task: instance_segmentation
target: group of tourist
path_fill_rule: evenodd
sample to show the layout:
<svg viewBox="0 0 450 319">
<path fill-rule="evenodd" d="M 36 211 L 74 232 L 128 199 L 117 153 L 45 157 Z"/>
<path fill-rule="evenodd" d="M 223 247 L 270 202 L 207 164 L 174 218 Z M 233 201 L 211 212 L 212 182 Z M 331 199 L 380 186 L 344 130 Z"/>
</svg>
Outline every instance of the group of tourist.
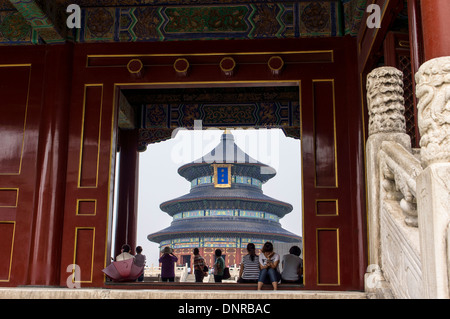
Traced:
<svg viewBox="0 0 450 319">
<path fill-rule="evenodd" d="M 168 281 L 173 282 L 175 277 L 174 270 L 174 265 L 178 259 L 174 254 L 173 256 L 173 250 L 167 245 L 162 251 L 163 255 L 160 257 L 159 261 L 161 264 L 161 275 L 162 281 Z M 204 277 L 208 274 L 209 269 L 206 265 L 204 258 L 199 254 L 199 249 L 195 248 L 193 252 L 194 254 L 193 267 L 195 279 L 195 282 L 203 282 Z M 216 249 L 215 253 L 216 259 L 214 265 L 214 278 L 215 282 L 222 282 L 225 270 L 225 262 L 221 255 L 222 253 L 220 249 Z"/>
<path fill-rule="evenodd" d="M 274 290 L 277 290 L 278 283 L 302 283 L 303 279 L 303 261 L 300 257 L 301 253 L 301 249 L 297 246 L 292 246 L 289 251 L 281 260 L 282 272 L 279 271 L 280 257 L 274 250 L 272 242 L 266 242 L 263 246 L 259 255 L 256 255 L 256 249 L 254 243 L 248 243 L 247 248 L 248 254 L 243 257 L 241 262 L 238 283 L 257 283 L 257 289 L 260 290 L 264 283 L 271 283 Z M 167 246 L 162 250 L 163 254 L 160 259 L 161 265 L 161 276 L 163 281 L 174 281 L 174 265 L 178 259 L 172 252 L 171 248 Z M 195 282 L 203 282 L 204 277 L 208 275 L 209 270 L 204 259 L 199 253 L 199 249 L 195 247 L 194 252 L 193 268 L 195 277 Z M 222 282 L 226 271 L 225 263 L 220 249 L 215 249 L 215 260 L 213 267 L 214 282 Z"/>
<path fill-rule="evenodd" d="M 240 267 L 240 270 L 238 282 L 243 283 L 257 283 L 257 289 L 260 291 L 264 283 L 271 283 L 274 290 L 277 290 L 279 282 L 284 283 L 303 283 L 303 260 L 300 258 L 301 250 L 298 246 L 292 246 L 289 251 L 289 254 L 284 255 L 281 260 L 282 272 L 279 271 L 280 257 L 273 249 L 273 244 L 270 242 L 266 242 L 263 246 L 259 255 L 256 255 L 256 249 L 254 243 L 248 243 L 247 248 L 248 254 L 243 257 Z"/>
<path fill-rule="evenodd" d="M 240 267 L 238 283 L 257 283 L 257 289 L 260 291 L 264 283 L 272 284 L 274 290 L 277 290 L 278 283 L 302 283 L 303 279 L 303 261 L 300 257 L 301 253 L 301 249 L 297 246 L 292 246 L 289 251 L 289 254 L 284 255 L 281 260 L 279 254 L 274 251 L 272 242 L 266 242 L 263 246 L 259 255 L 256 254 L 256 246 L 252 243 L 248 243 L 247 248 L 248 254 L 243 257 Z M 174 282 L 175 278 L 174 264 L 179 260 L 173 253 L 173 249 L 167 246 L 162 249 L 162 254 L 158 261 L 161 263 L 161 278 L 163 282 Z M 200 255 L 198 247 L 193 250 L 194 256 L 193 267 L 195 278 L 195 282 L 203 282 L 204 277 L 208 275 L 209 270 L 204 258 Z M 121 254 L 116 257 L 116 261 L 127 260 L 133 258 L 137 265 L 145 265 L 146 257 L 142 253 L 142 246 L 136 247 L 136 255 L 131 255 L 131 247 L 127 244 L 122 246 Z M 213 267 L 214 282 L 222 282 L 223 279 L 227 279 L 225 263 L 220 249 L 215 249 L 215 260 Z M 138 279 L 138 281 L 143 281 L 143 273 Z M 280 261 L 282 270 L 283 271 L 279 271 Z"/>
</svg>

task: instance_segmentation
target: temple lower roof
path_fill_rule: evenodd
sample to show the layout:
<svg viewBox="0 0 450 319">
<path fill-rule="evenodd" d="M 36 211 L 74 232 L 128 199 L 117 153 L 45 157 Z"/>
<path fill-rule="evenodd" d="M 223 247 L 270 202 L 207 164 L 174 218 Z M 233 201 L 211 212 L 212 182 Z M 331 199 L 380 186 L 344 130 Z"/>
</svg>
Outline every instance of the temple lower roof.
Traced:
<svg viewBox="0 0 450 319">
<path fill-rule="evenodd" d="M 282 228 L 280 224 L 275 222 L 256 220 L 249 218 L 210 217 L 206 218 L 196 218 L 195 221 L 173 221 L 169 227 L 147 236 L 148 240 L 159 243 L 164 240 L 181 237 L 184 235 L 189 237 L 213 235 L 216 236 L 235 236 L 239 237 L 246 236 L 251 236 L 255 238 L 261 237 L 265 239 L 272 238 L 272 239 L 287 242 L 297 242 L 302 238 Z"/>
</svg>

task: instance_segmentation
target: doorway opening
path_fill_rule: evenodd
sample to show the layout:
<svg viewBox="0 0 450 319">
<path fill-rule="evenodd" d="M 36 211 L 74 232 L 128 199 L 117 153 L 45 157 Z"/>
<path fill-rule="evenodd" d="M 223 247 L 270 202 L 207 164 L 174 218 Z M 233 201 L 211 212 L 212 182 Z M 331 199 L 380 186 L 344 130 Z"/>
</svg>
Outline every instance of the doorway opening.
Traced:
<svg viewBox="0 0 450 319">
<path fill-rule="evenodd" d="M 146 144 L 146 150 L 139 153 L 139 170 L 137 238 L 136 243 L 144 248 L 143 252 L 147 257 L 147 266 L 159 266 L 160 244 L 150 242 L 146 237 L 151 233 L 168 226 L 173 222 L 173 218 L 162 211 L 159 206 L 163 202 L 190 192 L 191 185 L 177 173 L 178 167 L 205 154 L 215 146 L 226 128 L 235 136 L 236 143 L 251 156 L 261 162 L 271 164 L 278 172 L 273 179 L 262 186 L 266 195 L 291 204 L 294 208 L 292 212 L 279 220 L 282 226 L 298 236 L 302 236 L 302 218 L 301 159 L 300 140 L 292 137 L 300 137 L 299 95 L 298 87 L 274 87 L 209 88 L 153 90 L 131 90 L 123 93 L 139 115 L 136 119 L 142 129 L 154 132 L 159 130 L 159 141 Z M 252 141 L 267 139 L 269 135 L 277 147 L 270 150 L 256 147 Z M 204 135 L 200 148 L 195 142 L 187 146 L 180 141 L 195 140 L 194 135 Z M 202 120 L 203 130 L 199 131 L 191 124 L 198 119 Z M 179 264 L 185 265 L 188 261 L 187 254 L 179 256 Z M 289 246 L 280 246 L 280 255 L 288 253 Z M 186 150 L 189 146 L 189 156 L 176 154 L 181 149 Z M 120 173 L 116 170 L 116 190 L 120 189 L 118 185 Z M 191 251 L 197 245 L 181 243 Z M 179 131 L 173 134 L 176 127 L 194 128 Z M 171 139 L 167 138 L 168 132 L 175 137 Z"/>
</svg>

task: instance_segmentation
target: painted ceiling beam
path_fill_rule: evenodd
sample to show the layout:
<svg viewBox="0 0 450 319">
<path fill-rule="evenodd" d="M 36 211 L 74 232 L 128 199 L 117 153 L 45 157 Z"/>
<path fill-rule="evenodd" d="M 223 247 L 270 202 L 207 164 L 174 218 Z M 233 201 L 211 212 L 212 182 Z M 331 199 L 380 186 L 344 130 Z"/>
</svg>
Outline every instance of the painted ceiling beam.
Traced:
<svg viewBox="0 0 450 319">
<path fill-rule="evenodd" d="M 47 10 L 46 11 L 38 4 L 36 0 L 9 0 L 10 2 L 23 17 L 28 21 L 35 32 L 37 32 L 41 39 L 46 43 L 62 43 L 66 41 L 65 36 L 61 34 L 66 31 L 62 28 L 59 28 L 62 32 L 58 30 L 54 22 L 50 17 Z M 43 1 L 49 3 L 56 3 L 56 1 Z M 52 18 L 56 20 L 56 16 Z"/>
</svg>

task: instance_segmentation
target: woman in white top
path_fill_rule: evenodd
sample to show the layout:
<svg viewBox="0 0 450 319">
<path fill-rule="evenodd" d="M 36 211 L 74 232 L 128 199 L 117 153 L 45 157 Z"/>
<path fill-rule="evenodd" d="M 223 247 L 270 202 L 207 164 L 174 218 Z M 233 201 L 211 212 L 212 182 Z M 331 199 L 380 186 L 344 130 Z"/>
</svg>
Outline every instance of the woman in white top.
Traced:
<svg viewBox="0 0 450 319">
<path fill-rule="evenodd" d="M 274 290 L 277 290 L 278 281 L 280 280 L 280 275 L 278 270 L 278 266 L 280 259 L 279 255 L 273 251 L 273 244 L 270 242 L 266 242 L 263 247 L 261 251 L 262 252 L 259 256 L 260 270 L 260 275 L 258 281 L 258 290 L 262 290 L 261 289 L 264 283 L 268 278 L 273 285 Z"/>
<path fill-rule="evenodd" d="M 252 243 L 248 243 L 247 248 L 248 254 L 243 257 L 240 267 L 238 283 L 257 283 L 258 281 L 260 269 L 259 266 L 259 261 L 258 257 L 255 253 L 255 245 Z"/>
</svg>

